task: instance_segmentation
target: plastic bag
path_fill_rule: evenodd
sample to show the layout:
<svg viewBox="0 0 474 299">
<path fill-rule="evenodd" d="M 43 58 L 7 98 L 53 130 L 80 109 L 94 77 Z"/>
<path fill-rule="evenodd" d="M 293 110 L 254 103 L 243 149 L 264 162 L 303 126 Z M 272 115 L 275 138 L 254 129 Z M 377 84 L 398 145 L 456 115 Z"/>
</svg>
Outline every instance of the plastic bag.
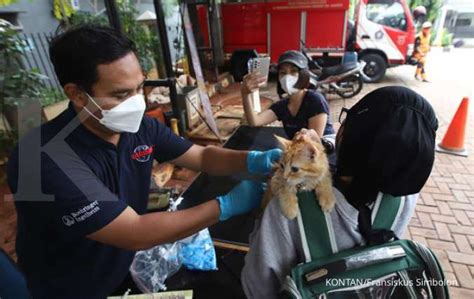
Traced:
<svg viewBox="0 0 474 299">
<path fill-rule="evenodd" d="M 145 293 L 152 293 L 157 292 L 160 290 L 166 290 L 165 280 L 177 272 L 183 263 L 179 255 L 179 250 L 182 245 L 178 242 L 175 243 L 159 245 L 147 250 L 137 252 L 131 266 L 130 271 L 132 277 L 138 288 Z"/>
<path fill-rule="evenodd" d="M 187 269 L 192 270 L 203 270 L 201 271 L 217 270 L 216 256 L 213 243 L 208 228 L 202 230 L 194 235 L 180 241 L 181 245 L 180 254 L 183 264 Z"/>
<path fill-rule="evenodd" d="M 182 265 L 191 270 L 217 270 L 216 256 L 213 244 L 207 228 L 191 236 L 173 243 L 160 245 L 154 247 L 150 249 L 137 252 L 130 268 L 131 276 L 142 292 L 147 293 L 151 293 L 166 289 L 165 280 L 170 277 L 178 271 Z M 182 200 L 182 197 L 175 200 L 170 200 L 170 206 L 168 211 L 175 211 Z"/>
</svg>

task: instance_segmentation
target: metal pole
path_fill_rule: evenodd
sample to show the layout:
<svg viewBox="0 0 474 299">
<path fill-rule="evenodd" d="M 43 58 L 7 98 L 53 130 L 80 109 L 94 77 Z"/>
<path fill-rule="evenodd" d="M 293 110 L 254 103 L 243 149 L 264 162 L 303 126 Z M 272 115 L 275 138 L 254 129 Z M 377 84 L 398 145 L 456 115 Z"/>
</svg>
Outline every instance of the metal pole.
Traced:
<svg viewBox="0 0 474 299">
<path fill-rule="evenodd" d="M 180 119 L 180 112 L 176 87 L 176 80 L 172 62 L 169 43 L 166 26 L 164 13 L 162 5 L 162 1 L 158 0 L 153 0 L 154 4 L 156 16 L 158 30 L 163 53 L 163 58 L 168 79 L 170 82 L 170 98 L 172 106 L 174 117 Z"/>
<path fill-rule="evenodd" d="M 110 25 L 115 29 L 120 32 L 123 32 L 122 27 L 115 0 L 104 0 L 104 2 Z"/>
<path fill-rule="evenodd" d="M 216 51 L 215 47 L 217 46 L 215 42 L 215 36 L 216 34 L 214 29 L 213 22 L 214 14 L 216 13 L 215 10 L 214 1 L 210 0 L 212 1 L 208 1 L 207 6 L 207 10 L 208 8 L 207 14 L 208 18 L 207 19 L 209 31 L 209 44 L 212 54 L 214 73 L 216 82 L 220 81 L 219 80 L 218 63 L 217 65 Z"/>
<path fill-rule="evenodd" d="M 215 0 L 211 0 L 212 10 L 213 12 L 211 20 L 211 37 L 213 41 L 213 48 L 215 55 L 216 63 L 217 67 L 223 65 L 224 61 L 224 57 L 222 41 L 222 34 L 221 32 L 222 28 L 220 8 L 220 4 Z"/>
</svg>

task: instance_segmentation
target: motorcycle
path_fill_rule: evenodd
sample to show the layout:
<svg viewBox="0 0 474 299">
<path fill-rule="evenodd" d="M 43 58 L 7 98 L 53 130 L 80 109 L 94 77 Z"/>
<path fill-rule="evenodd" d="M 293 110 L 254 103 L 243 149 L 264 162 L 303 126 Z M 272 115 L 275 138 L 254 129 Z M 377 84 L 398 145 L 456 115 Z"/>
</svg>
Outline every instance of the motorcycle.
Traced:
<svg viewBox="0 0 474 299">
<path fill-rule="evenodd" d="M 314 60 L 308 54 L 303 47 L 301 51 L 308 60 L 309 69 L 312 76 L 311 81 L 314 86 L 326 94 L 337 94 L 343 98 L 350 98 L 360 93 L 363 87 L 362 71 L 364 68 L 366 63 L 364 61 L 358 62 L 357 61 L 345 63 L 329 67 L 322 67 Z"/>
</svg>

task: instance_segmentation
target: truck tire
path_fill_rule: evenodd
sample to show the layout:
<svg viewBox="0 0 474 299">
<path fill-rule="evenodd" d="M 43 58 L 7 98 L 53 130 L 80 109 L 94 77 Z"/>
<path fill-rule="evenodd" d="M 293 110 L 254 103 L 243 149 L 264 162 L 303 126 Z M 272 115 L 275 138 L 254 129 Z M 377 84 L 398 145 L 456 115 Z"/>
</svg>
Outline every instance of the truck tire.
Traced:
<svg viewBox="0 0 474 299">
<path fill-rule="evenodd" d="M 375 53 L 366 54 L 361 56 L 360 60 L 366 62 L 366 66 L 364 68 L 362 72 L 364 82 L 370 83 L 379 82 L 384 76 L 387 68 L 387 64 L 385 60 L 381 55 Z"/>
</svg>

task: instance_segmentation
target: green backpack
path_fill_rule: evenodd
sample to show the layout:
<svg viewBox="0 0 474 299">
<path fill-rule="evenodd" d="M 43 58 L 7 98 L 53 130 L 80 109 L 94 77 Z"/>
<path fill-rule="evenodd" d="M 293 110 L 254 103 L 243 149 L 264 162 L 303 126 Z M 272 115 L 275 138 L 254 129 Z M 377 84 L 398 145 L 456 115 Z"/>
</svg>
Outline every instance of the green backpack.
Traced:
<svg viewBox="0 0 474 299">
<path fill-rule="evenodd" d="M 408 240 L 402 240 L 386 241 L 381 244 L 370 246 L 361 246 L 338 252 L 335 235 L 329 214 L 322 211 L 315 197 L 314 192 L 299 192 L 298 197 L 300 211 L 297 218 L 304 249 L 306 261 L 294 267 L 282 286 L 281 298 L 329 298 L 439 298 L 449 298 L 448 286 L 441 267 L 437 259 L 431 250 L 419 243 Z M 404 198 L 387 195 L 380 195 L 374 205 L 372 216 L 372 230 L 392 231 L 392 226 L 402 209 L 404 202 Z"/>
</svg>

